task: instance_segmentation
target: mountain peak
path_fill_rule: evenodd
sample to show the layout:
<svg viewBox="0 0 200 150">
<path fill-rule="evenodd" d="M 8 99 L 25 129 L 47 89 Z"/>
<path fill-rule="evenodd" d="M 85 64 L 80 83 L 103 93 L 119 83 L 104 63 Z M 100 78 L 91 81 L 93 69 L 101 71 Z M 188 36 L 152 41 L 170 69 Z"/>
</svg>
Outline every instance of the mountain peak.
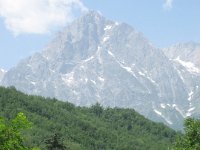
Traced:
<svg viewBox="0 0 200 150">
<path fill-rule="evenodd" d="M 92 23 L 100 21 L 105 20 L 105 17 L 98 11 L 91 10 L 85 14 L 76 21 L 78 21 L 82 20 L 80 21 L 86 21 L 88 23 Z"/>
<path fill-rule="evenodd" d="M 103 16 L 101 12 L 99 11 L 94 10 L 90 10 L 87 14 L 92 16 L 96 16 L 101 17 Z"/>
</svg>

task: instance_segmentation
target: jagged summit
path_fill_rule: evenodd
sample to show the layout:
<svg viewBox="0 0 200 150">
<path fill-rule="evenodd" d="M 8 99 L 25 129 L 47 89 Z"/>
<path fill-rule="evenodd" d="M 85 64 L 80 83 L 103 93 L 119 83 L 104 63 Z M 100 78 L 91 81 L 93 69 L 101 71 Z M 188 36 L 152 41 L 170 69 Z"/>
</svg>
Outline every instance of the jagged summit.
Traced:
<svg viewBox="0 0 200 150">
<path fill-rule="evenodd" d="M 106 19 L 102 15 L 95 11 L 91 11 L 73 22 L 64 29 L 41 53 L 37 53 L 20 62 L 16 67 L 8 71 L 2 80 L 2 84 L 6 86 L 14 85 L 18 89 L 27 93 L 41 95 L 48 97 L 55 97 L 61 100 L 71 102 L 77 105 L 89 106 L 98 102 L 104 106 L 115 107 L 128 107 L 133 108 L 147 117 L 156 121 L 161 121 L 175 128 L 181 128 L 183 118 L 187 116 L 192 115 L 194 110 L 192 101 L 194 96 L 189 93 L 184 81 L 170 59 L 166 57 L 163 51 L 151 45 L 147 39 L 139 32 L 132 27 L 124 23 L 120 23 Z"/>
<path fill-rule="evenodd" d="M 139 32 L 135 30 L 130 26 L 124 23 L 120 24 L 120 23 L 108 20 L 102 16 L 102 15 L 95 11 L 90 11 L 90 12 L 80 18 L 76 20 L 60 33 L 58 37 L 53 40 L 45 49 L 42 55 L 49 60 L 55 59 L 60 59 L 61 57 L 67 61 L 69 60 L 70 62 L 77 63 L 92 56 L 93 55 L 98 51 L 98 46 L 103 45 L 107 43 L 114 42 L 121 42 L 120 36 L 123 36 L 123 34 L 126 34 L 130 36 L 125 38 L 127 38 L 127 39 L 131 37 L 134 42 L 138 45 L 143 42 L 150 47 L 149 43 L 148 45 L 148 40 Z M 109 37 L 111 36 L 116 36 L 119 38 L 117 39 L 113 39 Z M 77 47 L 73 47 L 72 44 L 76 44 Z M 117 41 L 112 41 L 114 40 L 119 40 Z M 114 35 L 114 34 L 118 34 L 119 35 Z M 116 50 L 118 49 L 114 49 L 112 50 Z"/>
<path fill-rule="evenodd" d="M 89 10 L 89 13 L 88 11 L 85 15 L 81 16 L 87 18 L 87 17 L 98 18 L 104 18 L 105 20 L 105 18 L 100 11 L 93 10 Z"/>
</svg>

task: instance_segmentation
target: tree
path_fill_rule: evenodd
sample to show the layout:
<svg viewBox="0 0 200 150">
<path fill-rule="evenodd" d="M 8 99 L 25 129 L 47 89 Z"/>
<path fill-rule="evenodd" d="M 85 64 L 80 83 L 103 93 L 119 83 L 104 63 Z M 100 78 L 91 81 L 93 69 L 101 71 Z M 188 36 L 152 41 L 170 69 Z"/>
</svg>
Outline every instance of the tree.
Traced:
<svg viewBox="0 0 200 150">
<path fill-rule="evenodd" d="M 184 124 L 185 128 L 185 132 L 183 136 L 178 139 L 175 145 L 175 146 L 174 150 L 200 150 L 200 121 L 199 119 L 195 119 L 190 118 L 186 119 Z"/>
<path fill-rule="evenodd" d="M 31 148 L 26 147 L 24 143 L 23 138 L 21 134 L 22 131 L 31 127 L 31 123 L 27 120 L 26 116 L 22 113 L 18 113 L 18 114 L 14 120 L 8 121 L 4 120 L 6 119 L 0 118 L 0 150 L 28 150 Z"/>
<path fill-rule="evenodd" d="M 55 134 L 45 141 L 45 143 L 48 145 L 46 146 L 48 150 L 66 150 L 66 147 L 64 145 L 60 135 L 56 133 L 57 134 Z"/>
<path fill-rule="evenodd" d="M 91 108 L 92 114 L 93 112 L 96 116 L 100 117 L 103 112 L 103 107 L 98 103 L 97 103 L 91 107 Z"/>
</svg>

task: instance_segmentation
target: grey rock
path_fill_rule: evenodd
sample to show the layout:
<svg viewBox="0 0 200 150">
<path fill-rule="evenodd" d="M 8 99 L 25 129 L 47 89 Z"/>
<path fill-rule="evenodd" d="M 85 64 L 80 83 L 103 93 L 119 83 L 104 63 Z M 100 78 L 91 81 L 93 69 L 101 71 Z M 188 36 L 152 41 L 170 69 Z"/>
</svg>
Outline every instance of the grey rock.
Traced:
<svg viewBox="0 0 200 150">
<path fill-rule="evenodd" d="M 199 116 L 200 112 L 200 96 L 199 98 L 200 92 L 200 44 L 198 43 L 190 42 L 188 43 L 180 43 L 165 49 L 163 49 L 164 52 L 168 57 L 172 63 L 175 69 L 179 75 L 184 84 L 184 89 L 185 87 L 188 96 L 187 100 L 189 101 L 189 106 L 185 107 L 184 109 L 186 113 L 185 112 L 185 117 L 195 116 Z"/>
</svg>

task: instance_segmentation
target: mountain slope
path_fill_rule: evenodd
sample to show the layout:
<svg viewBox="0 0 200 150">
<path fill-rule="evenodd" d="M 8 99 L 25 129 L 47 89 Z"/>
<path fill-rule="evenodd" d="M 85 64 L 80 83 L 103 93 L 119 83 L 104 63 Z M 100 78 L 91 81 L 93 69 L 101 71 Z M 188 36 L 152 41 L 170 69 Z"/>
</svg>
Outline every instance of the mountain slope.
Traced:
<svg viewBox="0 0 200 150">
<path fill-rule="evenodd" d="M 112 108 L 103 109 L 98 105 L 92 106 L 91 108 L 77 107 L 69 103 L 64 102 L 60 102 L 54 99 L 47 99 L 36 96 L 29 96 L 17 91 L 13 88 L 8 88 L 8 89 L 0 87 L 0 116 L 3 116 L 7 118 L 12 118 L 19 112 L 24 112 L 28 118 L 34 125 L 31 131 L 25 134 L 26 143 L 31 146 L 38 146 L 44 150 L 45 140 L 51 135 L 55 133 L 62 135 L 65 144 L 71 149 L 77 150 L 80 149 L 86 150 L 95 149 L 109 149 L 120 150 L 124 149 L 129 150 L 133 149 L 144 150 L 166 150 L 171 147 L 173 141 L 175 140 L 176 132 L 161 124 L 155 123 L 146 119 L 137 113 L 132 109 L 122 109 L 118 108 L 110 109 Z"/>
<path fill-rule="evenodd" d="M 114 107 L 133 108 L 140 113 L 153 120 L 165 123 L 176 129 L 182 128 L 183 115 L 185 108 L 189 109 L 188 93 L 183 81 L 174 67 L 172 63 L 164 54 L 160 49 L 153 47 L 143 35 L 127 24 L 115 22 L 108 20 L 98 13 L 93 11 L 78 19 L 68 26 L 40 53 L 36 53 L 28 58 L 21 61 L 18 65 L 7 72 L 2 82 L 4 86 L 14 86 L 18 89 L 26 93 L 40 95 L 48 97 L 55 97 L 64 101 L 68 101 L 81 106 L 89 106 L 98 102 L 104 106 Z"/>
<path fill-rule="evenodd" d="M 184 117 L 191 116 L 191 115 L 195 116 L 199 116 L 200 112 L 200 87 L 200 58 L 200 44 L 192 42 L 189 43 L 177 44 L 168 48 L 162 50 L 164 51 L 164 52 L 169 58 L 173 64 L 184 84 L 184 86 L 187 92 L 189 104 L 189 107 L 187 107 L 186 112 Z"/>
</svg>

